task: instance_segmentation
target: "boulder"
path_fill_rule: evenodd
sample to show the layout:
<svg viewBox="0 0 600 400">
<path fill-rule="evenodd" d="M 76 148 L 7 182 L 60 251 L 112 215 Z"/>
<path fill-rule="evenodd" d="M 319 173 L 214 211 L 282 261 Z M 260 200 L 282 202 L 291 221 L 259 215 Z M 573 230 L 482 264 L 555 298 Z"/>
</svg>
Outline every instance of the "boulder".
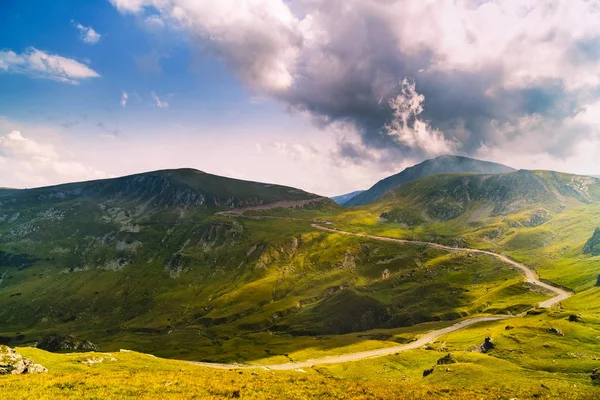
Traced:
<svg viewBox="0 0 600 400">
<path fill-rule="evenodd" d="M 13 349 L 3 345 L 0 345 L 0 375 L 11 374 L 40 373 L 49 372 L 46 368 L 39 364 L 37 364 L 18 353 Z"/>
<path fill-rule="evenodd" d="M 584 246 L 583 251 L 584 254 L 589 254 L 592 256 L 600 256 L 600 228 L 597 228 L 592 236 L 586 243 Z"/>
<path fill-rule="evenodd" d="M 593 384 L 595 384 L 600 385 L 600 373 L 597 368 L 593 370 L 590 376 L 591 379 Z"/>
<path fill-rule="evenodd" d="M 450 353 L 445 356 L 441 358 L 437 361 L 437 365 L 442 365 L 453 364 L 457 362 L 454 358 L 451 353 Z"/>
<path fill-rule="evenodd" d="M 45 337 L 42 341 L 38 343 L 37 347 L 44 350 L 52 352 L 70 351 L 81 351 L 85 352 L 90 351 L 98 351 L 98 347 L 94 344 L 88 341 L 72 335 L 65 335 L 56 334 Z"/>
<path fill-rule="evenodd" d="M 387 267 L 382 273 L 382 280 L 386 280 L 390 278 L 390 271 Z"/>
<path fill-rule="evenodd" d="M 568 319 L 571 322 L 582 322 L 583 316 L 579 314 L 571 314 Z"/>
<path fill-rule="evenodd" d="M 548 327 L 547 332 L 550 333 L 555 334 L 561 336 L 565 336 L 563 332 L 560 329 L 553 327 L 549 328 Z"/>
<path fill-rule="evenodd" d="M 480 345 L 480 349 L 482 353 L 486 353 L 490 351 L 496 347 L 495 343 L 493 343 L 493 339 L 490 337 L 486 337 L 484 341 L 485 342 Z"/>
</svg>

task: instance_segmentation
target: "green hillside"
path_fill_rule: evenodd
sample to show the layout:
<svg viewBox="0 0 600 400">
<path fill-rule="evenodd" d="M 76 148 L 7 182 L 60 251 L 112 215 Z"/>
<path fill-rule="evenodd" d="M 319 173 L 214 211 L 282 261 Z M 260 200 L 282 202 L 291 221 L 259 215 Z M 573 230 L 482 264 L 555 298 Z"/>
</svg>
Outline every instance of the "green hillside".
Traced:
<svg viewBox="0 0 600 400">
<path fill-rule="evenodd" d="M 265 356 L 257 345 L 268 331 L 283 338 L 346 334 L 379 328 L 394 329 L 430 321 L 456 320 L 474 314 L 523 311 L 547 296 L 523 285 L 520 275 L 492 257 L 450 253 L 422 246 L 395 244 L 315 231 L 311 219 L 327 218 L 344 211 L 331 201 L 292 188 L 227 179 L 191 170 L 161 171 L 121 178 L 13 192 L 1 196 L 0 251 L 0 340 L 6 344 L 33 343 L 50 334 L 75 334 L 100 345 L 101 349 L 127 348 L 182 358 L 241 361 Z M 277 351 L 281 355 L 297 345 L 292 340 Z M 237 210 L 247 210 L 249 217 L 239 216 Z M 258 216 L 267 214 L 281 217 L 263 219 Z M 366 340 L 356 335 L 350 341 L 361 342 Z"/>
<path fill-rule="evenodd" d="M 600 180 L 592 177 L 566 174 L 549 171 L 527 171 L 523 170 L 507 174 L 440 174 L 422 178 L 408 183 L 383 197 L 375 203 L 362 209 L 350 210 L 337 216 L 336 223 L 345 229 L 381 234 L 397 237 L 426 239 L 432 241 L 488 249 L 508 254 L 536 268 L 545 278 L 575 290 L 589 288 L 600 271 L 599 261 L 583 249 L 600 222 Z"/>
<path fill-rule="evenodd" d="M 348 390 L 346 384 L 361 379 L 374 398 L 410 393 L 415 398 L 446 394 L 465 398 L 518 396 L 522 398 L 594 398 L 589 374 L 597 363 L 600 311 L 595 303 L 600 288 L 595 287 L 600 261 L 593 253 L 600 209 L 600 179 L 542 171 L 521 171 L 505 174 L 440 174 L 413 180 L 366 207 L 342 208 L 332 201 L 296 189 L 218 177 L 191 170 L 155 172 L 114 179 L 3 193 L 0 197 L 0 341 L 11 346 L 32 345 L 51 334 L 74 335 L 97 344 L 102 352 L 130 349 L 173 359 L 265 365 L 301 361 L 409 344 L 429 332 L 475 316 L 502 315 L 515 318 L 478 324 L 439 338 L 425 347 L 371 360 L 321 366 L 260 379 L 249 372 L 233 382 L 228 396 L 242 389 L 249 398 L 265 395 L 265 379 L 296 380 L 294 373 L 307 374 L 300 398 L 308 393 L 340 396 Z M 152 396 L 168 382 L 178 382 L 172 396 L 184 396 L 201 389 L 193 383 L 197 373 L 215 377 L 219 387 L 238 371 L 208 372 L 199 368 L 175 378 L 171 369 L 188 370 L 184 364 L 122 352 L 102 355 L 97 367 L 85 364 L 98 358 L 90 355 L 57 355 L 24 348 L 23 353 L 50 369 L 51 385 L 40 377 L 14 377 L 0 384 L 19 394 L 35 379 L 39 396 L 78 395 L 69 383 L 76 378 L 80 389 L 113 396 L 128 390 L 123 371 L 155 386 L 136 385 L 130 394 Z M 525 282 L 517 270 L 495 257 L 470 250 L 451 251 L 417 243 L 400 243 L 316 229 L 313 224 L 347 231 L 491 250 L 510 256 L 536 268 L 542 278 L 574 290 L 576 294 L 548 311 L 531 309 L 550 295 L 539 287 Z M 485 355 L 479 351 L 482 341 L 491 334 L 497 347 Z M 98 387 L 97 382 L 113 372 L 113 392 Z M 435 364 L 451 351 L 456 362 L 448 367 Z M 377 391 L 388 378 L 397 383 L 388 390 Z M 269 395 L 297 393 L 276 388 Z M 312 383 L 330 387 L 328 392 L 316 390 Z M 207 396 L 219 397 L 223 392 L 206 392 Z M 434 365 L 432 377 L 422 377 Z M 505 382 L 521 382 L 518 389 Z M 472 391 L 463 390 L 468 381 Z"/>
<path fill-rule="evenodd" d="M 459 156 L 450 156 L 446 155 L 431 159 L 406 169 L 399 173 L 386 178 L 378 182 L 368 190 L 361 193 L 353 197 L 343 204 L 346 206 L 357 206 L 366 205 L 375 201 L 387 193 L 396 189 L 409 182 L 419 178 L 436 174 L 449 173 L 486 173 L 491 174 L 506 173 L 514 171 L 514 169 L 500 164 L 492 163 Z"/>
</svg>

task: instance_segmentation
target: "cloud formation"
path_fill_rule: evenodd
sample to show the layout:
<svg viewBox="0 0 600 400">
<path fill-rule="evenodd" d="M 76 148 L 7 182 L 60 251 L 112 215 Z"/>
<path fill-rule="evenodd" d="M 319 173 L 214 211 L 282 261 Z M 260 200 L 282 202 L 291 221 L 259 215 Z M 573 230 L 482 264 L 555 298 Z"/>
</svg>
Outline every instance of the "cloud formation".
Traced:
<svg viewBox="0 0 600 400">
<path fill-rule="evenodd" d="M 78 84 L 80 80 L 99 77 L 99 74 L 87 66 L 73 59 L 67 58 L 61 56 L 49 54 L 30 46 L 25 52 L 18 54 L 11 50 L 4 51 L 0 51 L 0 72 L 24 74 L 36 78 L 41 78 L 54 80 L 60 82 L 72 84 Z"/>
<path fill-rule="evenodd" d="M 169 103 L 167 101 L 163 100 L 160 99 L 157 94 L 154 91 L 150 93 L 153 100 L 154 100 L 157 107 L 162 108 L 167 108 L 169 107 Z"/>
<path fill-rule="evenodd" d="M 126 107 L 128 98 L 129 96 L 127 92 L 123 91 L 122 90 L 120 103 L 122 107 Z"/>
<path fill-rule="evenodd" d="M 12 131 L 4 136 L 0 136 L 0 166 L 9 165 L 11 168 L 1 168 L 10 172 L 7 176 L 0 172 L 0 176 L 5 184 L 10 184 L 20 187 L 45 185 L 50 183 L 74 181 L 78 180 L 104 178 L 108 176 L 105 173 L 71 159 L 67 154 L 61 154 L 53 144 L 39 142 L 22 135 L 20 131 Z"/>
<path fill-rule="evenodd" d="M 597 102 L 600 88 L 600 2 L 587 0 L 459 0 L 437 1 L 411 0 L 228 0 L 110 0 L 121 12 L 160 16 L 161 21 L 187 33 L 199 47 L 213 52 L 245 83 L 254 90 L 286 103 L 292 109 L 309 115 L 321 127 L 353 127 L 360 140 L 340 139 L 338 154 L 353 160 L 372 150 L 388 152 L 381 160 L 415 158 L 456 151 L 469 155 L 494 154 L 495 149 L 527 145 L 527 152 L 559 159 L 572 157 L 582 150 L 577 143 L 600 140 L 598 127 L 581 116 Z"/>
<path fill-rule="evenodd" d="M 98 33 L 90 26 L 86 27 L 79 23 L 72 21 L 73 25 L 76 27 L 80 34 L 80 38 L 83 42 L 87 44 L 94 45 L 98 43 L 102 35 Z"/>
</svg>

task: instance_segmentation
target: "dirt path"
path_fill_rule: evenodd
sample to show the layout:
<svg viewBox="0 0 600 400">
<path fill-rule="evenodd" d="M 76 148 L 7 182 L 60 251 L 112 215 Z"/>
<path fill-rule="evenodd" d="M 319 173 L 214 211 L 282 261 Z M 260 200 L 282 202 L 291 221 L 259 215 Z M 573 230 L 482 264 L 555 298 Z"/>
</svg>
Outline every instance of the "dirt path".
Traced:
<svg viewBox="0 0 600 400">
<path fill-rule="evenodd" d="M 519 269 L 524 273 L 526 282 L 542 287 L 546 290 L 556 294 L 556 296 L 539 304 L 539 307 L 546 308 L 550 308 L 554 305 L 570 297 L 570 293 L 562 289 L 553 286 L 539 280 L 535 272 L 525 265 L 514 260 L 504 255 L 490 251 L 467 248 L 462 248 L 447 246 L 435 243 L 402 239 L 347 232 L 332 228 L 325 227 L 318 224 L 311 224 L 313 228 L 323 231 L 345 235 L 361 237 L 375 240 L 408 244 L 416 244 L 423 245 L 448 251 L 457 252 L 466 251 L 472 253 L 489 255 L 494 257 Z"/>
<path fill-rule="evenodd" d="M 478 323 L 514 318 L 510 315 L 496 315 L 494 316 L 485 316 L 468 319 L 448 327 L 435 330 L 427 333 L 415 341 L 406 344 L 390 347 L 329 357 L 301 362 L 252 366 L 248 365 L 205 363 L 194 362 L 194 364 L 206 367 L 221 369 L 231 369 L 266 368 L 272 370 L 293 370 L 312 367 L 317 365 L 342 363 L 389 355 L 404 351 L 420 348 L 441 336 L 463 329 Z M 475 249 L 453 247 L 429 242 L 400 239 L 342 231 L 337 229 L 325 227 L 313 222 L 312 227 L 319 230 L 339 234 L 366 238 L 374 240 L 407 244 L 418 244 L 453 252 L 466 251 L 473 253 L 490 255 L 517 268 L 524 273 L 526 282 L 539 286 L 555 294 L 555 296 L 539 304 L 543 308 L 549 308 L 563 300 L 567 299 L 571 294 L 564 290 L 540 281 L 536 273 L 526 266 L 504 255 L 488 251 Z"/>
</svg>

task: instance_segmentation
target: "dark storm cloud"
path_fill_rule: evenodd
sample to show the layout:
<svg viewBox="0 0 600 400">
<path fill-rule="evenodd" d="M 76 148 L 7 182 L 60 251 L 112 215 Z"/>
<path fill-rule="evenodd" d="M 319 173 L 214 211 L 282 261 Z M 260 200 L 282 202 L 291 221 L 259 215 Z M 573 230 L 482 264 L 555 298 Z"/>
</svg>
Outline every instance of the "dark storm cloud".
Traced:
<svg viewBox="0 0 600 400">
<path fill-rule="evenodd" d="M 145 6 L 186 30 L 203 47 L 213 51 L 250 87 L 282 101 L 292 109 L 307 112 L 318 126 L 351 126 L 359 136 L 359 142 L 341 138 L 337 155 L 358 162 L 373 156 L 367 149 L 386 150 L 392 156 L 417 158 L 446 151 L 474 154 L 483 148 L 499 147 L 523 139 L 533 150 L 559 157 L 570 155 L 579 139 L 599 136 L 598 131 L 576 118 L 598 100 L 597 90 L 600 85 L 600 30 L 598 22 L 599 0 L 553 0 L 542 2 L 468 0 L 436 2 L 417 0 L 315 0 L 244 2 L 221 0 L 218 8 L 210 1 L 165 0 L 159 3 L 149 0 L 136 1 L 112 0 L 121 11 L 143 12 Z M 406 91 L 401 84 L 407 77 L 417 91 Z M 232 14 L 232 18 L 218 19 L 222 12 Z M 390 100 L 398 100 L 395 112 L 390 106 Z"/>
</svg>

